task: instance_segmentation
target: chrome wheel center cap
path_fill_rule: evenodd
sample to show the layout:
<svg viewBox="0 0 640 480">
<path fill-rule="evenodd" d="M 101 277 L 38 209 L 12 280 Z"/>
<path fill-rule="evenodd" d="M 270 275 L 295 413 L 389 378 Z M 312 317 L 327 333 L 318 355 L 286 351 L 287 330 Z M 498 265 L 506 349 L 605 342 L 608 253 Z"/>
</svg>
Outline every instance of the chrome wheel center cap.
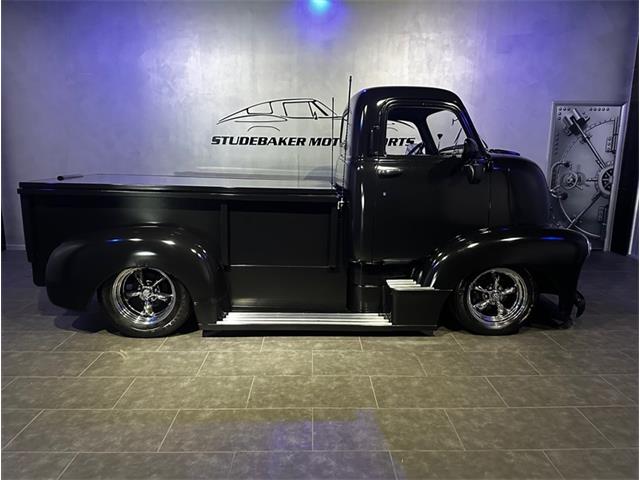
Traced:
<svg viewBox="0 0 640 480">
<path fill-rule="evenodd" d="M 147 300 L 152 296 L 152 292 L 151 289 L 147 288 L 143 289 L 140 295 L 142 299 L 146 301 Z"/>
</svg>

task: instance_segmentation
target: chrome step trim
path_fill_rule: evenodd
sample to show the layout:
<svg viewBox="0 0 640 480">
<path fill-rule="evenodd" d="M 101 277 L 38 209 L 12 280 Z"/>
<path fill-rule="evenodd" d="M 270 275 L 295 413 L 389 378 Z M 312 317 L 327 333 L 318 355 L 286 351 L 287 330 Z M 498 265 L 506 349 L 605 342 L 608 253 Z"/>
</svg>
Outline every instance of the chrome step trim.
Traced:
<svg viewBox="0 0 640 480">
<path fill-rule="evenodd" d="M 426 286 L 422 286 L 418 283 L 411 279 L 390 279 L 385 281 L 391 290 L 400 291 L 416 290 L 425 291 L 434 290 L 433 287 Z"/>
<path fill-rule="evenodd" d="M 298 319 L 302 317 L 307 318 L 324 318 L 328 319 L 333 318 L 343 319 L 347 318 L 352 319 L 358 318 L 365 319 L 372 319 L 381 317 L 382 315 L 378 313 L 340 313 L 330 312 L 326 313 L 322 312 L 259 312 L 237 311 L 231 311 L 226 315 L 241 318 L 260 318 L 266 316 L 266 315 L 281 318 L 293 318 Z"/>
<path fill-rule="evenodd" d="M 342 325 L 365 326 L 391 326 L 392 324 L 386 316 L 376 313 L 320 313 L 304 312 L 300 313 L 280 312 L 236 312 L 232 311 L 227 314 L 222 321 L 217 322 L 218 325 L 271 325 L 275 324 L 288 325 Z"/>
<path fill-rule="evenodd" d="M 419 285 L 412 279 L 388 279 L 390 280 L 386 280 L 386 282 L 389 286 L 396 285 L 407 285 L 405 284 L 412 285 Z"/>
<path fill-rule="evenodd" d="M 380 327 L 389 327 L 393 325 L 387 321 L 376 322 L 340 321 L 329 322 L 321 321 L 294 321 L 284 322 L 277 320 L 264 320 L 251 322 L 247 321 L 223 321 L 216 323 L 223 326 L 230 325 L 301 325 L 346 326 Z"/>
</svg>

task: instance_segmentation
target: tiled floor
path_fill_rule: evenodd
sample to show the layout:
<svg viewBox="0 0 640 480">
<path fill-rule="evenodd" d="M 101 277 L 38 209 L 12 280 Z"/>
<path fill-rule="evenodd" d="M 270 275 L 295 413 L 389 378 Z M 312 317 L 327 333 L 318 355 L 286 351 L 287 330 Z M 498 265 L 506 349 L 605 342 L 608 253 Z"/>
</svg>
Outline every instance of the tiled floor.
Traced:
<svg viewBox="0 0 640 480">
<path fill-rule="evenodd" d="M 79 316 L 49 304 L 43 289 L 32 286 L 24 252 L 7 252 L 2 257 L 2 478 L 278 478 L 400 479 L 407 478 L 495 479 L 520 478 L 638 478 L 638 264 L 628 258 L 594 253 L 584 273 L 581 288 L 588 301 L 588 311 L 571 330 L 556 330 L 540 325 L 524 329 L 519 335 L 501 338 L 477 336 L 441 328 L 435 336 L 254 336 L 203 338 L 197 330 L 165 339 L 128 339 L 109 333 L 97 310 Z"/>
</svg>

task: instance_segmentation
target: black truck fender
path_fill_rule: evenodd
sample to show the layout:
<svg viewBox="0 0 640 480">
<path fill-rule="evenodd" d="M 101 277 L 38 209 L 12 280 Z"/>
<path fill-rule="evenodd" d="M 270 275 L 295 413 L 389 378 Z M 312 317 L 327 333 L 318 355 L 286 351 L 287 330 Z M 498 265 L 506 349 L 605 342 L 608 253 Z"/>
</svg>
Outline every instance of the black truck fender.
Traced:
<svg viewBox="0 0 640 480">
<path fill-rule="evenodd" d="M 417 280 L 421 285 L 443 290 L 455 290 L 461 281 L 471 275 L 493 267 L 504 266 L 524 268 L 532 275 L 539 293 L 557 294 L 559 298 L 558 310 L 563 322 L 568 321 L 574 304 L 580 315 L 584 309 L 584 299 L 577 290 L 578 279 L 583 264 L 590 252 L 590 245 L 586 237 L 578 232 L 566 229 L 546 227 L 499 227 L 487 228 L 455 237 L 453 241 L 435 250 L 416 270 Z"/>
<path fill-rule="evenodd" d="M 56 305 L 75 310 L 83 310 L 99 287 L 123 268 L 134 266 L 145 266 L 160 269 L 173 276 L 185 285 L 191 297 L 197 322 L 202 326 L 216 322 L 226 295 L 226 286 L 216 252 L 214 247 L 206 246 L 194 233 L 177 226 L 144 225 L 91 233 L 63 242 L 50 255 L 46 268 L 46 286 L 49 299 Z"/>
</svg>

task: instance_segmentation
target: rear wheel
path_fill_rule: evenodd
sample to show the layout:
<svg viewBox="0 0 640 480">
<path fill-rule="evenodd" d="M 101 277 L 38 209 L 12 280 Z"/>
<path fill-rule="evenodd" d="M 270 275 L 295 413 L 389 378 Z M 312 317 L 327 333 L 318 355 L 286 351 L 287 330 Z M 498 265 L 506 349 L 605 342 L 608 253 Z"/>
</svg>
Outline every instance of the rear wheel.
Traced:
<svg viewBox="0 0 640 480">
<path fill-rule="evenodd" d="M 453 306 L 455 315 L 459 322 L 472 332 L 489 335 L 503 335 L 517 332 L 522 324 L 528 317 L 535 302 L 536 294 L 533 281 L 528 273 L 503 267 L 489 269 L 463 280 L 456 291 Z"/>
<path fill-rule="evenodd" d="M 190 300 L 187 290 L 179 281 L 162 270 L 146 267 L 133 267 L 124 269 L 101 287 L 99 294 L 102 305 L 112 323 L 119 331 L 128 336 L 139 337 L 158 337 L 168 335 L 172 333 L 185 323 L 190 313 Z"/>
</svg>

